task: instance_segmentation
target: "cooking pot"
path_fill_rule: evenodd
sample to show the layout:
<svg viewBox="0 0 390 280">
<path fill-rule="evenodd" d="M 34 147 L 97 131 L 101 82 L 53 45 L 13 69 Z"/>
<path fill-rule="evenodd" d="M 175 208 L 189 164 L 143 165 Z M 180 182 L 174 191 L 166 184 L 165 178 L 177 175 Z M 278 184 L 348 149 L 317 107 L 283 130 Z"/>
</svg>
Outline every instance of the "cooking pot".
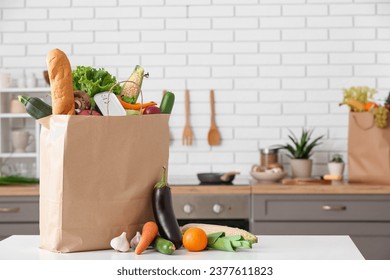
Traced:
<svg viewBox="0 0 390 280">
<path fill-rule="evenodd" d="M 201 183 L 204 184 L 231 184 L 235 177 L 235 175 L 237 175 L 241 173 L 239 172 L 227 172 L 225 173 L 198 173 L 197 176 Z"/>
</svg>

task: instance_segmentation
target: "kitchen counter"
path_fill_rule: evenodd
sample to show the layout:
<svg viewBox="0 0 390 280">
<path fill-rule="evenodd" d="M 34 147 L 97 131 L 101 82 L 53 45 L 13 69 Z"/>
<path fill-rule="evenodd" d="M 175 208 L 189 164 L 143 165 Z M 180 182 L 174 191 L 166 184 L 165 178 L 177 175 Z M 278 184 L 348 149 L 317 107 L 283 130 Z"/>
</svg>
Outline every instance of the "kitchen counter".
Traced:
<svg viewBox="0 0 390 280">
<path fill-rule="evenodd" d="M 266 183 L 262 184 L 260 183 L 252 182 L 251 187 L 251 193 L 254 194 L 329 194 L 333 195 L 334 194 L 338 195 L 345 194 L 390 194 L 390 185 L 379 185 L 357 184 L 351 184 L 344 182 L 334 182 L 329 185 L 317 185 L 313 184 L 307 185 L 284 185 L 280 183 Z"/>
<path fill-rule="evenodd" d="M 137 256 L 134 252 L 120 253 L 113 250 L 104 250 L 61 254 L 47 251 L 38 248 L 39 240 L 39 236 L 14 235 L 0 242 L 0 260 L 109 260 L 212 260 L 363 260 L 363 257 L 349 236 L 258 236 L 259 243 L 254 244 L 252 249 L 229 252 L 213 250 L 208 250 L 200 252 L 189 252 L 183 248 L 179 249 L 172 255 L 164 255 L 152 250 L 148 250 Z"/>
<path fill-rule="evenodd" d="M 248 180 L 248 183 L 240 182 L 240 184 L 230 185 L 205 185 L 180 183 L 176 184 L 171 184 L 172 192 L 174 194 L 341 194 L 390 194 L 390 185 L 374 185 L 360 184 L 336 183 L 329 185 L 317 185 L 313 184 L 307 185 L 284 185 L 280 183 L 259 183 Z M 0 196 L 39 196 L 39 185 L 30 185 L 28 186 L 0 186 Z"/>
<path fill-rule="evenodd" d="M 39 185 L 32 185 L 18 186 L 14 185 L 16 186 L 0 186 L 0 196 L 38 196 L 39 194 Z"/>
</svg>

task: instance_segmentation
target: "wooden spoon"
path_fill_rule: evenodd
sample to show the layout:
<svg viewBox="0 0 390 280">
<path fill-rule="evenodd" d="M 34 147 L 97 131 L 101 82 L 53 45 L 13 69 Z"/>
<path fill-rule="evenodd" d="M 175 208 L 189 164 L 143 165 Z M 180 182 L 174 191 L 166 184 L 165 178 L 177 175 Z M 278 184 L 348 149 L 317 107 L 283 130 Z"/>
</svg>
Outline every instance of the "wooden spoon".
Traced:
<svg viewBox="0 0 390 280">
<path fill-rule="evenodd" d="M 185 92 L 185 124 L 183 132 L 182 140 L 182 144 L 185 145 L 192 145 L 193 135 L 193 133 L 191 127 L 189 117 L 190 119 L 190 107 L 189 94 L 189 90 L 186 89 Z"/>
<path fill-rule="evenodd" d="M 220 133 L 217 127 L 215 119 L 215 107 L 214 92 L 212 89 L 210 92 L 210 96 L 211 116 L 211 125 L 210 129 L 208 133 L 208 142 L 210 146 L 213 146 L 220 145 L 221 138 Z"/>
</svg>

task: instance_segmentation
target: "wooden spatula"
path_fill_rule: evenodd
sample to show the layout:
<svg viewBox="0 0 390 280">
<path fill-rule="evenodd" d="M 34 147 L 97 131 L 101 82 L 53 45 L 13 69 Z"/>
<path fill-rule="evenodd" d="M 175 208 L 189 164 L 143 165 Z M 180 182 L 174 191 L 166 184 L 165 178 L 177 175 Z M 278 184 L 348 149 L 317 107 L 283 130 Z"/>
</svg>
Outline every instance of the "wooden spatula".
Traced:
<svg viewBox="0 0 390 280">
<path fill-rule="evenodd" d="M 211 116 L 211 125 L 210 129 L 208 133 L 208 142 L 210 146 L 213 146 L 220 145 L 221 138 L 220 133 L 217 127 L 215 119 L 215 109 L 214 92 L 212 89 L 210 92 L 210 96 Z"/>
<path fill-rule="evenodd" d="M 183 132 L 182 143 L 184 145 L 192 145 L 193 135 L 193 133 L 191 127 L 189 117 L 190 119 L 190 107 L 189 94 L 189 90 L 186 89 L 185 92 L 185 124 Z"/>
</svg>

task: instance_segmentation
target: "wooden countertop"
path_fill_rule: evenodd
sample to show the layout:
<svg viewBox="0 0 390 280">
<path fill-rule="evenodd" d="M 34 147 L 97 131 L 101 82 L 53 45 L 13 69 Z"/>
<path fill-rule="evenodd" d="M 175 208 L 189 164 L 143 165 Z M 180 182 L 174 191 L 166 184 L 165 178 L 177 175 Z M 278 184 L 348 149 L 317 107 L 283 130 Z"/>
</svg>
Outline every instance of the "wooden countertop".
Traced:
<svg viewBox="0 0 390 280">
<path fill-rule="evenodd" d="M 269 183 L 265 184 L 259 184 L 253 183 L 252 186 L 246 185 L 216 186 L 215 185 L 195 186 L 179 185 L 171 186 L 172 194 L 177 195 L 206 194 L 287 194 L 333 194 L 337 195 L 348 194 L 390 194 L 390 185 L 378 185 L 356 184 L 352 184 L 344 183 L 328 185 L 291 185 L 273 184 Z M 0 186 L 0 196 L 39 196 L 39 185 L 30 185 L 28 186 Z"/>
<path fill-rule="evenodd" d="M 39 194 L 39 185 L 17 185 L 13 186 L 0 186 L 0 196 L 38 196 Z"/>
<path fill-rule="evenodd" d="M 251 190 L 251 194 L 329 194 L 333 195 L 352 194 L 390 194 L 390 185 L 374 185 L 360 184 L 338 183 L 334 183 L 330 185 L 294 185 L 272 184 L 256 184 L 252 185 Z"/>
<path fill-rule="evenodd" d="M 251 192 L 251 187 L 248 185 L 211 185 L 193 186 L 177 185 L 175 186 L 171 186 L 171 190 L 172 194 L 178 194 L 176 195 L 184 194 L 182 195 L 195 194 L 250 194 Z"/>
</svg>

